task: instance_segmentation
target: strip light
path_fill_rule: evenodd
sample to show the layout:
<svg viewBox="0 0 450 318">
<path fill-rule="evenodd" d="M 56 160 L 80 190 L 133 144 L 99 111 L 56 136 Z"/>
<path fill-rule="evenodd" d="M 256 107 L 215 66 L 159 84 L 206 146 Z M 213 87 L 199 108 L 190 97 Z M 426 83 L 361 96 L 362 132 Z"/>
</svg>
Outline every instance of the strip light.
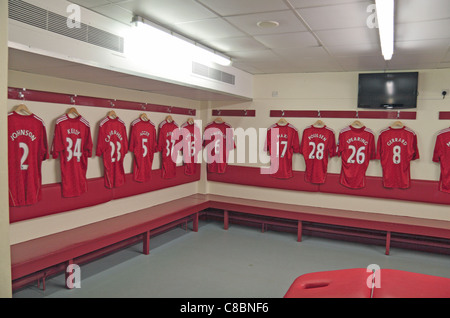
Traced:
<svg viewBox="0 0 450 318">
<path fill-rule="evenodd" d="M 207 61 L 219 64 L 225 66 L 231 66 L 231 58 L 214 51 L 199 44 L 174 33 L 164 30 L 160 27 L 140 17 L 134 17 L 132 22 L 136 27 L 138 29 L 135 35 L 140 37 L 140 41 L 149 42 L 156 47 L 164 47 L 169 53 L 169 55 L 178 54 L 182 54 L 185 56 L 189 56 L 194 60 L 205 62 Z"/>
<path fill-rule="evenodd" d="M 376 8 L 379 30 L 380 39 L 382 51 L 385 60 L 391 60 L 394 52 L 394 0 L 376 0 Z"/>
</svg>

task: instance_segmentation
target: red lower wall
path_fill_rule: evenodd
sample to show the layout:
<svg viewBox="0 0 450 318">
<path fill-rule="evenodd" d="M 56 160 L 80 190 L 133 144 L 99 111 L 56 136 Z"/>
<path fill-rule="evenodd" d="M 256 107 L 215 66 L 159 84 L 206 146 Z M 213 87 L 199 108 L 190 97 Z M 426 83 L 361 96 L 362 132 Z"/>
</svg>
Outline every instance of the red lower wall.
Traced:
<svg viewBox="0 0 450 318">
<path fill-rule="evenodd" d="M 88 192 L 79 197 L 73 198 L 66 198 L 62 197 L 61 187 L 60 183 L 44 185 L 42 189 L 42 196 L 41 201 L 34 205 L 23 207 L 10 207 L 10 223 L 12 223 L 74 210 L 93 206 L 114 200 L 168 188 L 193 182 L 199 181 L 201 176 L 200 165 L 196 175 L 190 176 L 185 175 L 184 171 L 184 167 L 178 167 L 176 178 L 166 180 L 161 178 L 161 170 L 154 170 L 150 181 L 145 183 L 138 183 L 133 180 L 132 174 L 126 175 L 126 183 L 121 187 L 113 189 L 107 189 L 104 185 L 104 181 L 103 177 L 88 180 Z"/>
<path fill-rule="evenodd" d="M 259 168 L 236 166 L 229 165 L 225 174 L 208 173 L 208 181 L 262 187 L 300 191 L 319 192 L 326 193 L 389 199 L 438 204 L 450 204 L 450 194 L 438 191 L 438 181 L 414 180 L 411 181 L 411 187 L 405 190 L 397 189 L 388 189 L 383 187 L 381 177 L 367 177 L 367 186 L 363 189 L 356 190 L 345 187 L 339 184 L 339 174 L 328 174 L 326 183 L 321 185 L 316 185 L 308 183 L 304 180 L 304 172 L 299 171 L 295 171 L 293 178 L 285 180 L 277 179 L 267 175 L 261 175 Z"/>
</svg>

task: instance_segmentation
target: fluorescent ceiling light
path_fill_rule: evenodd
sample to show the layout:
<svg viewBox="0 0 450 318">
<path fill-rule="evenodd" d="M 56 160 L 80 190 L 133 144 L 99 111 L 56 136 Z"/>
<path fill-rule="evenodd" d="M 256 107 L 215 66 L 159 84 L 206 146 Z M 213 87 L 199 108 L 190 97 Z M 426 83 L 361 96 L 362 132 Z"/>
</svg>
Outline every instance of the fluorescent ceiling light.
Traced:
<svg viewBox="0 0 450 318">
<path fill-rule="evenodd" d="M 394 0 L 376 0 L 376 8 L 380 39 L 382 51 L 385 60 L 389 60 L 392 58 L 394 51 Z"/>
<path fill-rule="evenodd" d="M 140 17 L 135 17 L 132 22 L 136 27 L 138 29 L 135 35 L 136 36 L 140 37 L 140 41 L 150 43 L 154 47 L 167 50 L 170 56 L 174 54 L 180 54 L 186 57 L 190 57 L 194 60 L 204 62 L 211 62 L 226 66 L 231 65 L 231 58 L 228 57 L 213 50 L 203 46 L 191 40 L 185 38 L 179 35 L 166 30 L 159 26 L 147 21 Z"/>
</svg>

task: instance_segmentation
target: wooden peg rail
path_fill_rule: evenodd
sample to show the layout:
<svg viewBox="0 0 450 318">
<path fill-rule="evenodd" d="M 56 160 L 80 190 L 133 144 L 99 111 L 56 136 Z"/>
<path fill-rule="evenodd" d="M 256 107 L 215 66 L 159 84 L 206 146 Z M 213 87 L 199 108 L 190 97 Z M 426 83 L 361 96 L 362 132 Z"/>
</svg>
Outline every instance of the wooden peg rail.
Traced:
<svg viewBox="0 0 450 318">
<path fill-rule="evenodd" d="M 439 115 L 439 119 L 442 120 L 449 120 L 450 118 L 450 112 L 440 112 Z"/>
<path fill-rule="evenodd" d="M 195 116 L 196 114 L 196 109 L 192 109 L 186 108 L 152 104 L 118 100 L 75 95 L 58 93 L 24 89 L 20 88 L 8 88 L 8 99 L 20 100 L 24 102 L 29 101 L 50 103 L 65 104 L 77 106 L 87 106 L 120 109 L 145 111 L 152 112 L 166 113 L 182 115 Z"/>
<path fill-rule="evenodd" d="M 295 110 L 273 110 L 269 113 L 271 117 L 312 118 L 349 118 L 353 119 L 357 118 L 362 119 L 393 119 L 414 120 L 418 117 L 416 112 L 399 111 L 332 111 L 310 110 L 301 111 Z"/>
<path fill-rule="evenodd" d="M 212 112 L 212 116 L 224 116 L 245 117 L 255 117 L 256 115 L 256 111 L 254 110 L 213 110 Z"/>
</svg>

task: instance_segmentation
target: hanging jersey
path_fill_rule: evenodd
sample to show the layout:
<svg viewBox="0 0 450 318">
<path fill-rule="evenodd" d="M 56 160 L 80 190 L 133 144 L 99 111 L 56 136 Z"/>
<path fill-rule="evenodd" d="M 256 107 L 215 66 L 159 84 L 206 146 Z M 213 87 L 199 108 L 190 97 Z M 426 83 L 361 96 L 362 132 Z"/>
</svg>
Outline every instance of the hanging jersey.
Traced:
<svg viewBox="0 0 450 318">
<path fill-rule="evenodd" d="M 176 172 L 178 152 L 175 149 L 175 145 L 179 142 L 179 138 L 176 137 L 176 131 L 180 128 L 174 121 L 170 122 L 164 121 L 159 125 L 158 151 L 161 152 L 161 156 L 162 160 L 161 164 L 162 172 L 162 177 L 165 179 L 170 179 L 176 177 Z"/>
<path fill-rule="evenodd" d="M 366 185 L 366 173 L 370 160 L 376 159 L 376 155 L 375 138 L 373 132 L 369 129 L 365 127 L 360 128 L 356 128 L 352 126 L 348 126 L 341 131 L 338 138 L 337 155 L 341 156 L 342 164 L 340 179 L 340 183 L 348 188 L 357 189 L 364 188 Z"/>
<path fill-rule="evenodd" d="M 440 163 L 440 169 L 439 190 L 443 192 L 450 193 L 450 128 L 439 131 L 435 144 L 434 151 L 432 160 L 435 162 Z"/>
<path fill-rule="evenodd" d="M 139 118 L 132 122 L 130 132 L 130 138 L 129 151 L 134 154 L 133 169 L 133 177 L 136 182 L 146 182 L 150 180 L 151 176 L 154 157 L 154 153 L 157 152 L 157 147 L 156 128 L 152 121 L 145 121 Z"/>
<path fill-rule="evenodd" d="M 92 156 L 92 150 L 93 146 L 89 122 L 84 117 L 80 116 L 75 118 L 71 118 L 66 114 L 57 119 L 51 151 L 52 157 L 55 159 L 60 158 L 61 179 L 62 187 L 62 193 L 63 197 L 75 197 L 79 196 L 87 191 L 87 183 L 86 176 L 88 164 L 88 158 Z"/>
<path fill-rule="evenodd" d="M 327 174 L 328 164 L 328 160 L 336 155 L 336 143 L 334 131 L 326 126 L 319 128 L 313 126 L 309 126 L 304 130 L 300 147 L 300 151 L 304 158 L 306 166 L 305 176 L 305 180 L 310 183 L 321 184 L 325 183 Z"/>
<path fill-rule="evenodd" d="M 276 124 L 268 128 L 265 147 L 265 151 L 269 153 L 271 160 L 271 176 L 276 178 L 285 179 L 293 177 L 292 162 L 294 153 L 300 153 L 300 144 L 298 131 L 292 124 L 282 125 Z M 275 140 L 271 140 L 273 136 Z"/>
<path fill-rule="evenodd" d="M 377 144 L 377 159 L 380 159 L 383 173 L 383 185 L 387 188 L 409 188 L 410 184 L 410 162 L 413 160 L 419 159 L 419 154 L 417 141 L 417 137 L 414 131 L 407 127 L 396 129 L 389 127 L 380 133 Z"/>
<path fill-rule="evenodd" d="M 15 112 L 8 113 L 8 160 L 9 182 L 9 205 L 14 207 L 32 205 L 40 201 L 41 197 L 41 188 L 42 180 L 41 169 L 42 161 L 48 159 L 48 147 L 46 129 L 43 121 L 37 115 L 23 116 Z"/>
<path fill-rule="evenodd" d="M 201 131 L 199 127 L 194 123 L 191 124 L 187 122 L 181 126 L 181 134 L 183 137 L 183 158 L 185 170 L 185 175 L 195 175 L 197 169 L 198 159 L 198 155 L 201 150 L 202 144 L 202 140 Z"/>
<path fill-rule="evenodd" d="M 126 127 L 124 122 L 119 118 L 112 119 L 106 116 L 100 124 L 97 145 L 96 155 L 103 158 L 105 186 L 108 188 L 114 188 L 122 186 L 125 182 L 125 175 L 123 163 L 124 158 L 128 151 L 128 143 Z"/>
<path fill-rule="evenodd" d="M 206 126 L 203 141 L 203 146 L 206 147 L 207 155 L 207 168 L 208 172 L 221 174 L 225 173 L 228 165 L 229 154 L 231 150 L 235 149 L 236 147 L 234 140 L 234 133 L 231 125 L 224 122 L 220 123 L 212 122 Z"/>
</svg>

